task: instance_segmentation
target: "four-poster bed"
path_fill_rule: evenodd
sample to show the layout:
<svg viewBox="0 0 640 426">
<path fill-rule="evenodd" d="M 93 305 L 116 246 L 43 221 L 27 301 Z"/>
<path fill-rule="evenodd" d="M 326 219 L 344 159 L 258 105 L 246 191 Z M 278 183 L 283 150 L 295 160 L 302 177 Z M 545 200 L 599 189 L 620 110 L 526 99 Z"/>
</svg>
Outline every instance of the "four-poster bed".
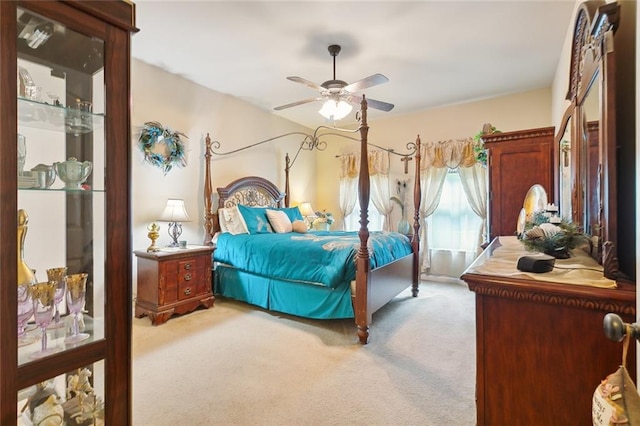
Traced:
<svg viewBox="0 0 640 426">
<path fill-rule="evenodd" d="M 407 145 L 415 156 L 414 214 L 413 235 L 411 239 L 397 233 L 369 232 L 368 225 L 369 186 L 367 104 L 363 96 L 358 117 L 361 126 L 351 133 L 360 132 L 360 165 L 358 181 L 358 199 L 361 212 L 359 232 L 350 236 L 343 232 L 315 232 L 308 234 L 254 234 L 233 235 L 229 233 L 216 234 L 222 229 L 218 211 L 228 214 L 228 210 L 235 205 L 287 210 L 289 198 L 289 175 L 290 161 L 287 154 L 285 174 L 285 192 L 280 191 L 274 184 L 265 179 L 253 176 L 237 179 L 225 187 L 218 188 L 218 206 L 214 210 L 211 177 L 211 158 L 214 153 L 213 145 L 218 143 L 206 137 L 204 198 L 205 212 L 205 244 L 211 244 L 216 235 L 219 247 L 214 253 L 214 285 L 218 293 L 272 310 L 312 318 L 335 318 L 354 317 L 360 344 L 367 344 L 372 314 L 402 291 L 411 286 L 414 298 L 418 294 L 419 272 L 419 254 L 420 160 L 420 139 Z M 320 262 L 315 269 L 329 269 L 333 258 L 326 257 L 328 244 L 334 247 L 347 245 L 356 247 L 352 254 L 339 254 L 342 250 L 332 250 L 332 254 L 345 256 L 349 271 L 339 278 L 315 278 L 306 280 L 297 276 L 281 275 L 265 276 L 266 272 L 249 270 L 264 256 L 259 249 L 243 252 L 232 261 L 233 248 L 226 249 L 234 242 L 248 250 L 253 240 L 269 241 L 270 247 L 264 250 L 277 257 L 261 261 L 271 270 L 277 269 L 290 258 L 294 264 L 291 268 L 301 273 L 300 257 L 307 263 Z M 274 244 L 276 238 L 294 241 L 297 245 L 290 257 L 274 251 L 285 243 Z M 325 251 L 301 256 L 302 245 L 311 240 L 319 240 Z M 331 135 L 357 139 L 341 135 L 342 129 L 319 127 L 312 136 L 306 134 L 304 143 L 319 144 L 319 129 L 330 129 Z M 407 248 L 391 248 L 391 241 Z"/>
</svg>

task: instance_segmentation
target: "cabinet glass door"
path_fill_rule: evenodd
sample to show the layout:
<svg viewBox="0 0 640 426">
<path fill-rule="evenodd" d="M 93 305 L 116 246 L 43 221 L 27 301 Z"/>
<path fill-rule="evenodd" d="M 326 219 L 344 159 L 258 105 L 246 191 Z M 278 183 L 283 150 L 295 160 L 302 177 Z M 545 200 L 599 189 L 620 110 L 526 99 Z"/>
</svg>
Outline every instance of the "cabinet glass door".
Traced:
<svg viewBox="0 0 640 426">
<path fill-rule="evenodd" d="M 18 372 L 25 374 L 33 370 L 51 370 L 51 377 L 28 384 L 18 394 L 18 421 L 27 424 L 43 413 L 66 418 L 67 424 L 98 424 L 104 413 L 104 373 L 105 305 L 105 219 L 106 203 L 105 180 L 105 104 L 104 41 L 22 8 L 17 8 L 17 87 L 18 195 Z M 74 356 L 78 359 L 77 366 L 69 371 L 56 371 L 57 360 L 64 359 L 67 365 L 73 365 Z M 78 362 L 90 351 L 98 361 L 87 366 Z M 70 419 L 83 420 L 74 423 Z"/>
</svg>

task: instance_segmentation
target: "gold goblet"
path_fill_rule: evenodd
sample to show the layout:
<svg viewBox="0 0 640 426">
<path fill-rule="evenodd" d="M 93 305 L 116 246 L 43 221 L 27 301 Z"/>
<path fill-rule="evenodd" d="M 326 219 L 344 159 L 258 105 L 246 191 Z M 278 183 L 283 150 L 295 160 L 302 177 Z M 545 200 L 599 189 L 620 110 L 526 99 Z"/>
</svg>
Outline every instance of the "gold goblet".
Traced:
<svg viewBox="0 0 640 426">
<path fill-rule="evenodd" d="M 65 276 L 66 288 L 67 304 L 70 312 L 73 314 L 73 333 L 69 336 L 65 338 L 65 343 L 77 343 L 90 337 L 89 333 L 79 333 L 79 313 L 83 310 L 85 302 L 86 288 L 86 282 L 88 277 L 88 273 L 79 273 Z"/>
<path fill-rule="evenodd" d="M 67 274 L 67 267 L 58 267 L 52 268 L 46 270 L 48 280 L 57 282 L 54 299 L 55 309 L 54 316 L 54 320 L 49 326 L 49 328 L 58 328 L 63 326 L 63 324 L 60 320 L 60 315 L 59 306 L 60 302 L 64 299 L 65 291 L 65 282 L 64 278 Z"/>
<path fill-rule="evenodd" d="M 30 288 L 33 304 L 33 313 L 36 324 L 40 327 L 42 333 L 41 344 L 41 350 L 30 355 L 31 358 L 40 358 L 59 351 L 59 347 L 47 348 L 47 336 L 46 329 L 53 319 L 55 293 L 57 285 L 57 281 L 48 281 L 33 284 Z"/>
</svg>

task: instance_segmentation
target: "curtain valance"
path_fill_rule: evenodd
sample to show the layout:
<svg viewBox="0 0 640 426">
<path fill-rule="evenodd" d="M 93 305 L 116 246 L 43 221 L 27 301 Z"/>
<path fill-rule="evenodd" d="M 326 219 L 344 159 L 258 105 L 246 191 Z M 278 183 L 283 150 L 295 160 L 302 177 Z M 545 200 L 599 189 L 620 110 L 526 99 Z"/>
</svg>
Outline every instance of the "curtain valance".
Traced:
<svg viewBox="0 0 640 426">
<path fill-rule="evenodd" d="M 440 141 L 423 143 L 421 149 L 422 160 L 421 165 L 421 170 L 426 170 L 430 167 L 455 169 L 461 167 L 472 167 L 476 162 L 474 151 L 474 141 L 471 137 L 464 139 L 455 139 Z"/>
</svg>

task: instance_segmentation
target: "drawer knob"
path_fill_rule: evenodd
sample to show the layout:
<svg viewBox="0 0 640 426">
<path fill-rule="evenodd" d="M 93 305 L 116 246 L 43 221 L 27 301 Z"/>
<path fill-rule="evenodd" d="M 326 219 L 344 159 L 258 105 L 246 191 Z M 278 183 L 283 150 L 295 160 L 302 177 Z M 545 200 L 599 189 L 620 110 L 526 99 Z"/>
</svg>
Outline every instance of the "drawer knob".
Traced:
<svg viewBox="0 0 640 426">
<path fill-rule="evenodd" d="M 186 295 L 190 295 L 191 293 L 191 288 L 187 288 L 184 290 L 184 294 Z"/>
<path fill-rule="evenodd" d="M 186 270 L 190 270 L 191 268 L 191 263 L 187 263 L 185 264 L 184 265 L 184 269 Z"/>
<path fill-rule="evenodd" d="M 188 273 L 184 275 L 184 280 L 186 281 L 190 281 L 192 279 L 192 275 L 189 273 Z"/>
</svg>

